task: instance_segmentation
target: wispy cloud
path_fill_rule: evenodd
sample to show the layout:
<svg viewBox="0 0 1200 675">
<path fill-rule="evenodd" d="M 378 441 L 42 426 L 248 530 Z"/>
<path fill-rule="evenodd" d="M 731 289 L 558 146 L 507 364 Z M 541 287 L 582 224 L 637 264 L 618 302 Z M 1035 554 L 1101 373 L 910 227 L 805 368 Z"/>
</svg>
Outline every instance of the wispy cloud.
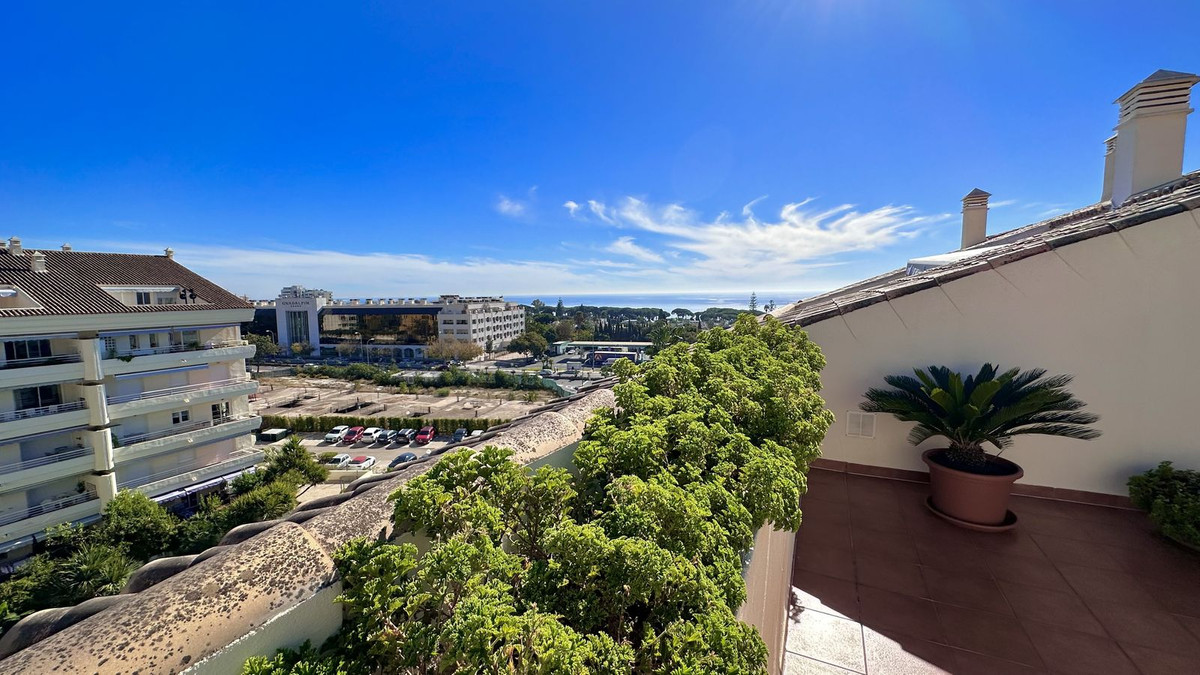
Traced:
<svg viewBox="0 0 1200 675">
<path fill-rule="evenodd" d="M 627 256 L 643 262 L 652 263 L 663 262 L 664 258 L 659 254 L 636 244 L 633 237 L 629 236 L 625 236 L 619 238 L 604 249 L 609 252 Z"/>
<path fill-rule="evenodd" d="M 572 200 L 568 200 L 562 205 L 567 209 L 570 216 L 574 218 L 581 207 L 578 203 Z"/>
<path fill-rule="evenodd" d="M 1006 200 L 1000 200 L 993 202 L 989 202 L 988 207 L 993 209 L 996 208 L 1001 208 L 1015 205 L 1019 202 L 1015 199 L 1008 199 Z"/>
<path fill-rule="evenodd" d="M 518 217 L 524 215 L 527 209 L 527 205 L 523 202 L 512 199 L 504 195 L 500 195 L 495 207 L 498 212 L 509 217 Z"/>
</svg>

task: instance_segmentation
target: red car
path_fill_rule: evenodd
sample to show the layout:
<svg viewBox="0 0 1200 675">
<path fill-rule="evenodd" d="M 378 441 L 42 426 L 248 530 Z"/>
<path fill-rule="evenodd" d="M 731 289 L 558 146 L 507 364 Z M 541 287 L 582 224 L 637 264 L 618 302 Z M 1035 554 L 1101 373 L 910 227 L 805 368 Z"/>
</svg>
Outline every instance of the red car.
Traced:
<svg viewBox="0 0 1200 675">
<path fill-rule="evenodd" d="M 342 440 L 342 444 L 352 445 L 362 440 L 364 433 L 364 427 L 358 426 L 349 429 L 346 433 Z"/>
<path fill-rule="evenodd" d="M 430 426 L 422 427 L 414 440 L 418 444 L 426 444 L 430 442 L 434 439 L 436 433 L 434 427 Z"/>
</svg>

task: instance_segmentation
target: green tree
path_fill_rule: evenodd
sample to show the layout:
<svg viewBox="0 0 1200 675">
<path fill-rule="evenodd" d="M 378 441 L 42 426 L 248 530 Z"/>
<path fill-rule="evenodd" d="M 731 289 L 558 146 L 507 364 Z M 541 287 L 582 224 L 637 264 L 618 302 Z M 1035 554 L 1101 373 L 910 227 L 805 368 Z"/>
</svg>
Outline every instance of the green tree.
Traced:
<svg viewBox="0 0 1200 675">
<path fill-rule="evenodd" d="M 297 357 L 310 355 L 312 351 L 312 348 L 310 344 L 305 342 L 295 342 L 290 345 L 290 350 L 293 355 Z"/>
<path fill-rule="evenodd" d="M 261 475 L 260 483 L 267 484 L 285 478 L 294 482 L 298 480 L 300 485 L 315 485 L 328 479 L 328 468 L 320 464 L 302 444 L 302 438 L 297 435 L 292 435 L 281 445 L 268 447 L 265 452 L 266 464 L 261 470 L 249 475 Z"/>
<path fill-rule="evenodd" d="M 91 598 L 118 594 L 125 585 L 129 577 L 139 564 L 120 547 L 96 543 L 88 543 L 60 563 L 57 567 L 55 582 L 57 590 L 56 606 L 70 606 Z"/>
<path fill-rule="evenodd" d="M 121 490 L 104 508 L 102 521 L 95 533 L 94 540 L 124 546 L 132 558 L 143 561 L 170 551 L 179 520 L 161 505 L 138 490 Z"/>
<path fill-rule="evenodd" d="M 483 348 L 471 341 L 448 337 L 442 337 L 428 346 L 425 351 L 426 357 L 435 360 L 450 361 L 454 360 L 464 362 L 472 360 L 483 354 Z"/>
<path fill-rule="evenodd" d="M 565 307 L 562 298 L 560 297 L 557 303 L 554 311 L 554 315 L 555 319 L 562 319 L 564 315 L 565 311 Z"/>
<path fill-rule="evenodd" d="M 757 312 L 758 303 L 756 293 L 752 292 L 749 300 L 748 307 L 751 313 Z"/>
<path fill-rule="evenodd" d="M 690 317 L 694 315 L 694 312 L 685 308 L 676 308 L 670 313 L 680 318 Z"/>
<path fill-rule="evenodd" d="M 254 361 L 257 367 L 260 371 L 262 360 L 266 357 L 277 355 L 280 351 L 279 345 L 268 336 L 250 333 L 248 333 L 243 336 L 249 343 L 255 347 Z"/>
<path fill-rule="evenodd" d="M 494 342 L 492 337 L 487 337 L 483 348 L 484 353 L 490 356 L 494 349 Z"/>
<path fill-rule="evenodd" d="M 510 341 L 508 348 L 513 351 L 520 353 L 525 353 L 535 358 L 539 358 L 548 351 L 549 344 L 543 336 L 535 332 L 530 331 L 525 333 Z"/>
</svg>

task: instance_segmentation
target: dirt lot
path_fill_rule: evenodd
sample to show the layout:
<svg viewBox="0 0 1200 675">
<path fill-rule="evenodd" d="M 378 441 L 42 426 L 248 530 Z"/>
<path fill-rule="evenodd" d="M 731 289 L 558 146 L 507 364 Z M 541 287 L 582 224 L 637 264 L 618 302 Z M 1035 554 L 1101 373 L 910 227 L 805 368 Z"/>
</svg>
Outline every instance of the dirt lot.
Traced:
<svg viewBox="0 0 1200 675">
<path fill-rule="evenodd" d="M 329 379 L 282 377 L 261 379 L 259 392 L 251 403 L 252 410 L 259 414 L 293 416 L 309 415 L 313 416 L 342 414 L 361 416 L 384 416 L 395 417 L 418 416 L 433 418 L 472 418 L 511 419 L 521 416 L 554 396 L 548 391 L 516 391 L 495 389 L 451 388 L 449 396 L 438 396 L 432 388 L 421 394 L 402 394 L 368 383 L 353 383 Z M 358 409 L 344 410 L 357 405 Z"/>
</svg>

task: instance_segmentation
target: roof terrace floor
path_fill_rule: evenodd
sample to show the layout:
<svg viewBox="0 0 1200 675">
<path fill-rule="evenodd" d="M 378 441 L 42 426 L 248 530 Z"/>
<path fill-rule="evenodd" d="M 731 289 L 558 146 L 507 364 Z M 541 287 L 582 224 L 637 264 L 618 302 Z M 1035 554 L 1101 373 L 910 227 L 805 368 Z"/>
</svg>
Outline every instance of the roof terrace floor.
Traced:
<svg viewBox="0 0 1200 675">
<path fill-rule="evenodd" d="M 927 485 L 813 469 L 802 505 L 804 520 L 797 536 L 785 665 L 786 674 L 822 673 L 878 675 L 900 673 L 976 673 L 1159 674 L 1200 672 L 1200 556 L 1158 537 L 1142 512 L 1017 496 L 1012 509 L 1020 518 L 1017 529 L 1003 534 L 976 533 L 948 524 L 925 509 Z"/>
</svg>

